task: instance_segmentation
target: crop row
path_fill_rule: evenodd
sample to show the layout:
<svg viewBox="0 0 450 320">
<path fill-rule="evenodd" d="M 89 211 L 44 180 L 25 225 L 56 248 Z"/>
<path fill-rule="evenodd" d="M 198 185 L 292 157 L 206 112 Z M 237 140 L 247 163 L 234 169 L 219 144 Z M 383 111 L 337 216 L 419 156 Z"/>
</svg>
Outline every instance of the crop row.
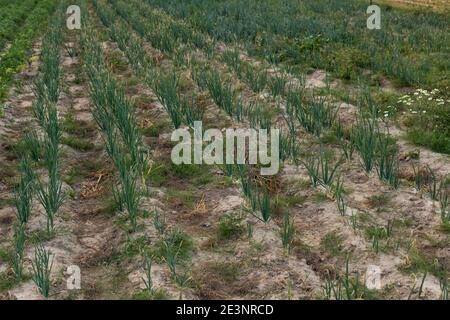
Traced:
<svg viewBox="0 0 450 320">
<path fill-rule="evenodd" d="M 66 2 L 62 1 L 59 5 L 51 24 L 51 28 L 44 38 L 42 44 L 40 72 L 35 82 L 35 100 L 33 104 L 33 113 L 40 130 L 39 135 L 35 129 L 30 129 L 25 135 L 22 142 L 24 146 L 21 156 L 21 178 L 16 188 L 14 201 L 17 211 L 17 223 L 14 228 L 14 237 L 13 241 L 15 250 L 12 266 L 17 280 L 21 279 L 23 272 L 26 224 L 30 218 L 33 200 L 35 196 L 44 209 L 47 220 L 46 234 L 51 234 L 54 229 L 54 219 L 64 200 L 64 195 L 62 189 L 62 182 L 60 178 L 59 151 L 60 134 L 57 106 L 61 89 L 60 52 L 65 33 L 64 29 L 65 20 L 63 14 Z M 43 296 L 48 297 L 50 281 L 49 279 L 50 271 L 49 259 L 50 253 L 44 249 L 42 245 L 37 245 L 35 252 L 35 258 L 32 265 L 33 269 L 33 280 Z M 36 172 L 40 165 L 45 166 L 47 178 L 42 177 Z"/>
<path fill-rule="evenodd" d="M 17 30 L 33 8 L 36 5 L 37 1 L 33 0 L 27 0 L 23 1 L 14 1 L 8 4 L 2 8 L 0 15 L 0 52 L 4 49 L 8 41 L 12 41 L 17 33 L 15 31 Z"/>
<path fill-rule="evenodd" d="M 54 11 L 57 1 L 53 0 L 41 0 L 34 8 L 27 17 L 20 29 L 15 36 L 8 49 L 1 57 L 0 72 L 0 101 L 4 99 L 6 96 L 15 74 L 25 69 L 27 61 L 30 57 L 30 53 L 35 39 L 46 27 L 49 15 Z"/>
<path fill-rule="evenodd" d="M 238 1 L 215 2 L 205 1 L 176 1 L 146 0 L 152 5 L 158 6 L 172 15 L 184 19 L 191 25 L 219 40 L 229 43 L 238 41 L 243 43 L 250 53 L 265 57 L 274 62 L 287 62 L 335 71 L 340 77 L 356 79 L 361 70 L 367 68 L 383 72 L 408 84 L 424 83 L 428 85 L 434 85 L 435 80 L 442 81 L 443 74 L 436 70 L 443 60 L 436 62 L 424 56 L 432 53 L 448 51 L 445 45 L 448 41 L 448 34 L 444 31 L 448 26 L 445 17 L 429 13 L 418 14 L 386 9 L 382 10 L 383 22 L 382 29 L 375 32 L 366 29 L 365 5 L 357 1 L 336 2 L 322 1 L 299 1 L 295 2 L 283 1 L 275 1 L 262 4 L 258 1 L 250 1 L 244 5 Z M 429 71 L 431 65 L 440 76 L 431 75 Z M 407 54 L 420 59 L 413 64 Z"/>
</svg>

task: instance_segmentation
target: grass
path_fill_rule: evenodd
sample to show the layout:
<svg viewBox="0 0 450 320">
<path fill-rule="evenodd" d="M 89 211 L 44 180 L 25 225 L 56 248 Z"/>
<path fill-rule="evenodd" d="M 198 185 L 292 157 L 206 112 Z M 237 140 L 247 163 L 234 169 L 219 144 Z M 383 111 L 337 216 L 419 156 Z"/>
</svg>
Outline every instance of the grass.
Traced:
<svg viewBox="0 0 450 320">
<path fill-rule="evenodd" d="M 194 203 L 196 198 L 196 194 L 194 191 L 188 190 L 169 190 L 167 193 L 167 197 L 169 201 L 173 203 L 173 202 L 177 203 L 177 202 L 188 208 L 193 208 L 195 203 Z"/>
<path fill-rule="evenodd" d="M 342 235 L 339 235 L 336 231 L 332 231 L 324 235 L 324 236 L 321 240 L 321 248 L 326 252 L 332 256 L 341 256 L 344 252 L 343 243 L 344 239 Z"/>
<path fill-rule="evenodd" d="M 436 131 L 432 132 L 425 132 L 421 130 L 417 129 L 412 129 L 407 132 L 406 136 L 407 140 L 416 145 L 421 146 L 427 147 L 434 151 L 441 153 L 450 154 L 450 138 L 442 133 Z"/>
<path fill-rule="evenodd" d="M 172 298 L 165 290 L 161 289 L 155 289 L 153 294 L 149 294 L 148 291 L 143 291 L 133 294 L 132 297 L 133 300 L 169 300 Z"/>
<path fill-rule="evenodd" d="M 224 240 L 237 239 L 241 237 L 246 231 L 246 227 L 243 225 L 243 221 L 242 217 L 234 213 L 229 213 L 231 214 L 226 214 L 220 218 L 219 223 L 217 230 L 219 240 Z"/>
<path fill-rule="evenodd" d="M 85 151 L 89 151 L 94 150 L 95 146 L 90 140 L 86 139 L 79 138 L 74 136 L 70 136 L 68 137 L 62 137 L 61 139 L 61 143 L 66 145 L 74 149 L 74 150 Z"/>
<path fill-rule="evenodd" d="M 91 158 L 85 158 L 87 159 L 82 159 L 70 168 L 68 172 L 63 178 L 64 182 L 70 185 L 73 185 L 80 182 L 84 180 L 92 177 L 98 172 L 105 168 L 105 163 L 101 159 Z"/>
<path fill-rule="evenodd" d="M 368 198 L 368 203 L 370 207 L 377 210 L 378 211 L 382 211 L 389 207 L 391 200 L 392 199 L 390 195 L 386 193 L 382 193 L 380 194 L 376 194 L 369 197 Z"/>
<path fill-rule="evenodd" d="M 426 272 L 434 275 L 439 279 L 446 274 L 445 270 L 445 266 L 442 266 L 438 261 L 438 260 L 425 254 L 415 247 L 412 247 L 408 252 L 408 259 L 406 263 L 399 268 L 402 271 L 408 273 L 424 273 Z"/>
<path fill-rule="evenodd" d="M 303 195 L 296 194 L 292 194 L 288 193 L 289 194 L 283 195 L 284 194 L 277 195 L 274 201 L 274 207 L 277 209 L 282 210 L 285 208 L 292 208 L 299 205 L 303 204 L 307 200 L 307 196 Z"/>
<path fill-rule="evenodd" d="M 151 5 L 160 7 L 168 14 L 187 22 L 189 26 L 194 26 L 201 32 L 206 33 L 216 41 L 224 41 L 229 44 L 239 40 L 250 55 L 262 58 L 274 63 L 281 63 L 300 66 L 304 69 L 312 67 L 326 69 L 343 78 L 352 80 L 361 77 L 362 71 L 369 69 L 373 71 L 364 77 L 369 78 L 378 73 L 385 74 L 403 84 L 416 84 L 420 82 L 430 85 L 438 83 L 444 88 L 446 82 L 442 79 L 443 71 L 436 71 L 445 59 L 446 53 L 441 44 L 445 43 L 446 35 L 442 32 L 446 17 L 428 12 L 415 12 L 385 9 L 384 26 L 376 35 L 369 32 L 361 32 L 366 25 L 366 15 L 359 14 L 366 9 L 363 3 L 356 1 L 349 1 L 344 4 L 327 2 L 323 0 L 313 3 L 302 1 L 286 4 L 280 0 L 261 6 L 258 1 L 250 1 L 244 8 L 239 1 L 228 1 L 224 3 L 211 3 L 205 0 L 199 1 L 187 1 L 182 4 L 173 1 L 152 0 Z M 437 61 L 423 56 L 425 52 L 443 53 L 443 57 Z M 384 50 L 373 55 L 373 50 L 381 41 L 384 45 Z M 342 24 L 341 21 L 355 21 L 353 25 Z M 199 12 L 199 16 L 191 16 L 188 12 Z M 429 46 L 423 45 L 428 40 Z M 400 56 L 399 52 L 408 53 Z M 414 58 L 418 64 L 413 65 Z M 421 19 L 415 18 L 417 13 Z M 393 21 L 401 21 L 400 25 Z M 430 76 L 430 69 L 434 71 Z"/>
<path fill-rule="evenodd" d="M 233 262 L 229 261 L 226 261 L 222 262 L 216 262 L 208 266 L 209 272 L 210 270 L 213 274 L 218 276 L 223 280 L 227 282 L 233 282 L 238 280 L 242 272 L 242 267 L 240 263 Z"/>
<path fill-rule="evenodd" d="M 34 7 L 28 7 L 27 11 L 31 9 L 31 11 L 24 22 L 20 29 L 15 33 L 15 37 L 12 41 L 10 47 L 2 57 L 2 63 L 0 69 L 0 79 L 2 79 L 0 86 L 0 100 L 4 100 L 14 79 L 14 74 L 20 72 L 25 69 L 26 64 L 30 57 L 29 52 L 32 47 L 34 40 L 47 25 L 48 15 L 54 11 L 56 7 L 56 2 L 52 0 L 45 0 L 40 2 Z"/>
<path fill-rule="evenodd" d="M 450 154 L 450 132 L 449 128 L 450 120 L 447 110 L 449 102 L 446 90 L 442 91 L 436 88 L 429 90 L 419 88 L 410 94 L 400 97 L 398 101 L 398 108 L 405 110 L 406 117 L 404 122 L 407 128 L 406 139 L 415 144 L 427 147 L 434 151 L 447 154 Z"/>
<path fill-rule="evenodd" d="M 5 271 L 0 273 L 0 292 L 4 292 L 13 288 L 18 284 L 21 282 L 16 278 L 14 274 L 9 273 Z"/>
<path fill-rule="evenodd" d="M 176 257 L 178 260 L 185 261 L 189 260 L 191 256 L 194 249 L 194 243 L 192 239 L 184 232 L 179 228 L 177 227 L 170 232 L 171 233 L 166 234 L 164 239 L 159 241 L 155 244 L 155 248 L 152 249 L 153 257 L 156 258 L 162 259 L 167 256 L 167 249 L 176 251 Z"/>
</svg>

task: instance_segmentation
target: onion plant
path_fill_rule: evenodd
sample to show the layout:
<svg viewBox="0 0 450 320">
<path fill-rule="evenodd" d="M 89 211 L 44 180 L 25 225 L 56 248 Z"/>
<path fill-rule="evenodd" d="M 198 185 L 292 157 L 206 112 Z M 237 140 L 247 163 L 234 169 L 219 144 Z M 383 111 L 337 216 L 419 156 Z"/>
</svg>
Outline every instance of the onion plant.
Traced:
<svg viewBox="0 0 450 320">
<path fill-rule="evenodd" d="M 25 133 L 25 134 L 22 139 L 25 147 L 30 157 L 34 162 L 38 162 L 41 158 L 42 152 L 42 144 L 35 130 L 30 130 Z"/>
<path fill-rule="evenodd" d="M 412 167 L 414 175 L 415 189 L 419 192 L 422 188 L 424 178 L 421 172 L 420 164 L 416 165 L 418 166 L 416 167 L 413 162 Z"/>
<path fill-rule="evenodd" d="M 435 172 L 431 167 L 427 166 L 427 170 L 430 177 L 431 175 L 431 184 L 429 187 L 429 192 L 431 199 L 437 201 L 439 196 L 438 181 L 437 176 Z"/>
<path fill-rule="evenodd" d="M 268 223 L 269 222 L 271 218 L 270 197 L 269 193 L 268 192 L 267 187 L 265 183 L 263 183 L 262 192 L 258 194 L 258 196 L 259 208 L 261 212 L 261 219 L 264 223 Z"/>
<path fill-rule="evenodd" d="M 245 109 L 245 114 L 252 127 L 255 128 L 270 130 L 272 122 L 272 114 L 268 108 L 263 106 L 260 102 L 251 102 Z"/>
<path fill-rule="evenodd" d="M 377 133 L 376 118 L 365 118 L 361 117 L 353 128 L 352 133 L 352 142 L 361 157 L 363 167 L 367 173 L 370 173 L 375 163 L 375 153 L 377 141 Z"/>
<path fill-rule="evenodd" d="M 447 274 L 443 275 L 439 278 L 441 293 L 441 300 L 449 300 L 449 283 Z"/>
<path fill-rule="evenodd" d="M 24 259 L 25 239 L 26 239 L 25 232 L 25 224 L 18 222 L 14 227 L 14 234 L 13 239 L 14 253 L 11 262 L 12 268 L 15 276 L 17 280 L 21 280 L 23 273 L 23 265 Z"/>
<path fill-rule="evenodd" d="M 279 96 L 283 96 L 285 92 L 286 82 L 287 84 L 287 78 L 285 74 L 279 74 L 281 75 L 277 75 L 271 79 L 270 84 L 270 88 L 272 96 L 275 98 Z"/>
<path fill-rule="evenodd" d="M 50 288 L 50 278 L 53 261 L 51 258 L 51 252 L 46 250 L 42 244 L 40 244 L 35 247 L 35 254 L 34 259 L 32 262 L 32 278 L 39 291 L 45 298 L 49 298 Z"/>
<path fill-rule="evenodd" d="M 83 55 L 86 62 L 86 69 L 90 82 L 91 96 L 95 106 L 93 112 L 94 118 L 103 133 L 106 150 L 119 174 L 119 185 L 113 185 L 113 193 L 118 209 L 127 211 L 129 220 L 134 231 L 136 230 L 140 203 L 143 192 L 139 183 L 143 177 L 147 159 L 145 149 L 142 142 L 142 137 L 137 127 L 132 105 L 125 95 L 124 91 L 116 82 L 106 67 L 102 59 L 102 50 L 91 36 L 83 33 L 82 40 L 84 50 Z"/>
<path fill-rule="evenodd" d="M 337 275 L 334 280 L 330 273 L 327 274 L 326 283 L 324 287 L 324 294 L 327 299 L 343 300 L 348 299 L 346 300 L 361 299 L 365 295 L 366 289 L 359 279 L 359 275 L 358 273 L 354 279 L 350 277 L 349 266 L 349 258 L 348 255 L 346 259 L 345 274 L 342 276 Z"/>
<path fill-rule="evenodd" d="M 181 241 L 178 245 L 172 241 L 165 239 L 164 243 L 166 255 L 165 256 L 165 260 L 168 266 L 171 273 L 172 277 L 176 284 L 182 288 L 186 286 L 190 279 L 188 275 L 188 271 L 186 270 L 183 272 L 179 272 L 177 266 L 179 262 L 179 257 L 181 249 L 183 244 Z"/>
<path fill-rule="evenodd" d="M 144 273 L 145 271 L 146 278 L 143 278 L 144 284 L 147 291 L 151 296 L 154 295 L 155 291 L 154 286 L 153 288 L 152 273 L 152 258 L 147 255 L 145 255 L 144 258 Z"/>
<path fill-rule="evenodd" d="M 337 180 L 335 192 L 335 196 L 338 208 L 339 211 L 342 216 L 345 216 L 346 215 L 347 207 L 344 197 L 344 193 L 343 180 L 342 182 L 340 175 Z"/>
<path fill-rule="evenodd" d="M 308 155 L 305 160 L 300 160 L 307 170 L 311 180 L 313 186 L 317 186 L 319 184 L 325 187 L 331 186 L 335 173 L 342 161 L 342 158 L 333 165 L 331 164 L 329 155 L 321 145 L 319 155 Z"/>
<path fill-rule="evenodd" d="M 284 249 L 286 249 L 288 253 L 290 253 L 292 248 L 292 244 L 294 239 L 295 231 L 295 227 L 293 219 L 289 216 L 289 212 L 286 208 L 284 215 L 283 226 L 282 225 L 281 236 L 282 242 Z"/>
<path fill-rule="evenodd" d="M 258 70 L 254 68 L 250 65 L 248 63 L 245 67 L 244 72 L 244 76 L 246 80 L 246 82 L 256 94 L 260 92 L 266 87 L 268 81 L 267 72 L 264 70 Z"/>
<path fill-rule="evenodd" d="M 339 141 L 339 145 L 340 145 L 344 155 L 347 160 L 352 160 L 353 158 L 353 154 L 355 149 L 355 145 L 350 141 L 347 140 L 343 138 L 342 137 Z"/>
<path fill-rule="evenodd" d="M 396 150 L 392 148 L 391 141 L 390 143 L 389 137 L 378 135 L 378 155 L 376 161 L 376 167 L 379 178 L 386 181 L 394 188 L 398 188 L 399 184 L 399 162 Z"/>
<path fill-rule="evenodd" d="M 449 195 L 449 191 L 447 187 L 444 182 L 440 182 L 442 183 L 442 185 L 440 189 L 439 200 L 441 216 L 441 221 L 446 222 L 450 221 L 450 216 Z"/>
<path fill-rule="evenodd" d="M 375 252 L 377 254 L 379 253 L 380 245 L 380 240 L 381 240 L 384 229 L 378 226 L 376 228 L 375 226 L 374 233 L 372 239 L 372 248 Z"/>
<path fill-rule="evenodd" d="M 15 189 L 14 198 L 14 204 L 16 208 L 17 213 L 17 218 L 20 224 L 26 224 L 30 216 L 31 211 L 32 199 L 34 191 L 35 183 L 35 176 L 28 159 L 26 156 L 22 158 L 20 167 L 21 171 L 21 177 L 18 185 Z"/>
<path fill-rule="evenodd" d="M 295 108 L 295 114 L 300 125 L 310 134 L 314 134 L 318 137 L 320 137 L 324 129 L 331 128 L 335 120 L 338 110 L 333 108 L 330 104 L 326 103 L 324 97 L 317 97 L 313 94 L 310 102 L 306 105 L 301 101 L 302 97 L 294 98 L 290 95 L 288 97 Z"/>
<path fill-rule="evenodd" d="M 28 136 L 28 144 L 32 145 L 32 156 L 35 160 L 39 159 L 40 148 L 43 148 L 43 158 L 47 170 L 48 178 L 48 182 L 44 184 L 41 179 L 38 179 L 37 190 L 38 199 L 44 208 L 47 218 L 47 232 L 50 233 L 54 227 L 54 218 L 64 199 L 62 191 L 62 183 L 59 176 L 58 154 L 61 135 L 59 128 L 59 124 L 57 110 L 56 106 L 59 99 L 61 88 L 60 81 L 61 73 L 59 61 L 60 59 L 60 51 L 64 36 L 64 29 L 65 20 L 62 15 L 57 15 L 54 21 L 50 32 L 45 35 L 41 55 L 41 61 L 40 74 L 35 85 L 35 90 L 36 99 L 33 104 L 33 113 L 45 135 L 44 139 L 41 143 L 33 133 Z M 58 11 L 62 12 L 65 8 L 66 2 L 62 1 L 59 6 Z"/>
<path fill-rule="evenodd" d="M 165 234 L 167 227 L 167 223 L 164 215 L 162 215 L 156 211 L 155 210 L 153 217 L 153 222 L 154 226 L 157 231 L 161 236 Z"/>
<path fill-rule="evenodd" d="M 232 117 L 234 113 L 235 99 L 235 94 L 233 89 L 231 85 L 223 83 L 218 72 L 214 71 L 209 74 L 206 80 L 206 85 L 211 96 L 216 104 L 222 109 L 231 117 Z"/>
<path fill-rule="evenodd" d="M 128 216 L 133 228 L 133 231 L 135 231 L 137 227 L 137 219 L 139 210 L 139 206 L 142 195 L 141 191 L 137 184 L 139 180 L 137 176 L 137 172 L 135 170 L 131 170 L 125 177 L 126 178 L 121 181 L 122 185 L 121 196 L 120 198 L 126 209 L 128 213 Z"/>
<path fill-rule="evenodd" d="M 186 98 L 182 99 L 181 104 L 181 111 L 184 117 L 185 121 L 186 124 L 192 128 L 194 128 L 194 122 L 197 121 L 202 121 L 203 119 L 204 114 L 205 110 L 203 107 L 199 106 L 198 100 L 196 96 L 192 96 L 190 99 Z"/>
<path fill-rule="evenodd" d="M 176 129 L 182 124 L 182 106 L 178 95 L 177 90 L 179 79 L 175 73 L 173 73 L 166 75 L 159 75 L 155 81 L 153 86 L 154 92 L 160 102 L 161 103 L 171 119 L 173 124 Z"/>
<path fill-rule="evenodd" d="M 239 79 L 242 79 L 243 77 L 244 64 L 240 58 L 240 56 L 239 51 L 235 49 L 236 50 L 227 50 L 222 54 L 222 58 L 225 63 L 233 69 Z"/>
<path fill-rule="evenodd" d="M 58 156 L 58 147 L 49 141 L 46 141 L 44 148 L 44 159 L 47 165 L 48 181 L 46 185 L 40 180 L 38 181 L 37 188 L 37 193 L 38 199 L 42 206 L 44 207 L 47 218 L 47 231 L 49 234 L 53 231 L 54 225 L 54 219 L 56 214 L 63 203 L 64 199 L 64 195 L 62 189 L 62 182 L 59 175 Z"/>
</svg>

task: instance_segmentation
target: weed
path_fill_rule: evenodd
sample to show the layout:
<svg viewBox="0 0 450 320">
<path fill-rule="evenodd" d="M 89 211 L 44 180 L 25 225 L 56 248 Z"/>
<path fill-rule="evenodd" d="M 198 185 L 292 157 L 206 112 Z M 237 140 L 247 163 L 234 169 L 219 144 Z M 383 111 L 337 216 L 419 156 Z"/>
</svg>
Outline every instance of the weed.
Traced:
<svg viewBox="0 0 450 320">
<path fill-rule="evenodd" d="M 219 240 L 226 240 L 239 238 L 241 236 L 245 233 L 245 228 L 242 223 L 242 217 L 236 214 L 230 213 L 232 214 L 226 214 L 220 218 L 218 229 L 218 236 Z"/>
</svg>

